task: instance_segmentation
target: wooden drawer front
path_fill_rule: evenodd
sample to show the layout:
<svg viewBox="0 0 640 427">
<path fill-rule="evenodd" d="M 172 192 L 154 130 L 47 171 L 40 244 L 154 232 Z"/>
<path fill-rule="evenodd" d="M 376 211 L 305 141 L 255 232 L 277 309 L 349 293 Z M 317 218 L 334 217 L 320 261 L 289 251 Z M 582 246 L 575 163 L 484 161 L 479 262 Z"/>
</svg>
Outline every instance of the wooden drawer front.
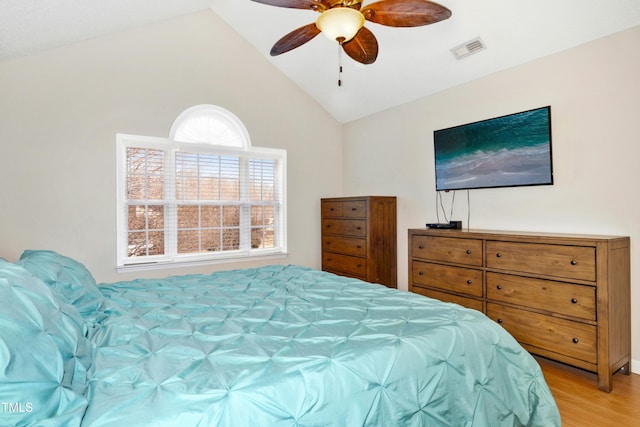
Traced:
<svg viewBox="0 0 640 427">
<path fill-rule="evenodd" d="M 330 219 L 323 219 L 322 224 L 323 232 L 331 234 L 336 234 L 359 237 L 366 237 L 366 220 L 352 220 Z"/>
<path fill-rule="evenodd" d="M 366 257 L 366 239 L 355 238 L 336 236 L 331 236 L 325 235 L 322 240 L 322 250 L 325 251 L 335 252 L 350 255 Z"/>
<path fill-rule="evenodd" d="M 345 201 L 343 205 L 343 216 L 350 218 L 366 218 L 366 201 Z"/>
<path fill-rule="evenodd" d="M 451 294 L 430 289 L 414 286 L 412 290 L 415 293 L 439 300 L 441 301 L 455 303 L 474 310 L 483 311 L 483 301 L 469 298 L 458 295 Z"/>
<path fill-rule="evenodd" d="M 500 324 L 515 337 L 519 342 L 577 359 L 591 363 L 597 363 L 596 335 L 596 326 L 589 325 L 578 322 L 562 319 L 495 304 L 487 303 L 487 316 Z"/>
<path fill-rule="evenodd" d="M 478 270 L 465 268 L 441 265 L 417 261 L 412 261 L 412 279 L 413 283 L 426 286 L 474 296 L 483 297 L 482 271 Z"/>
<path fill-rule="evenodd" d="M 510 303 L 594 321 L 596 320 L 596 288 L 592 286 L 574 284 L 495 273 L 487 272 L 487 298 Z"/>
<path fill-rule="evenodd" d="M 366 201 L 363 200 L 359 201 L 323 201 L 321 208 L 322 217 L 327 217 L 325 218 L 334 217 L 357 218 L 366 218 L 367 214 L 366 205 Z"/>
<path fill-rule="evenodd" d="M 412 255 L 417 258 L 478 266 L 482 266 L 483 262 L 482 255 L 482 241 L 477 239 L 465 239 L 429 236 L 413 236 L 412 241 Z"/>
<path fill-rule="evenodd" d="M 321 201 L 321 212 L 322 218 L 339 217 L 343 217 L 343 202 L 337 202 Z"/>
<path fill-rule="evenodd" d="M 332 253 L 323 253 L 323 269 L 342 271 L 347 272 L 366 277 L 367 273 L 367 264 L 366 259 Z"/>
<path fill-rule="evenodd" d="M 596 281 L 595 252 L 595 247 L 556 245 L 514 242 L 486 241 L 487 258 L 486 263 L 487 267 L 546 275 L 581 280 Z"/>
</svg>

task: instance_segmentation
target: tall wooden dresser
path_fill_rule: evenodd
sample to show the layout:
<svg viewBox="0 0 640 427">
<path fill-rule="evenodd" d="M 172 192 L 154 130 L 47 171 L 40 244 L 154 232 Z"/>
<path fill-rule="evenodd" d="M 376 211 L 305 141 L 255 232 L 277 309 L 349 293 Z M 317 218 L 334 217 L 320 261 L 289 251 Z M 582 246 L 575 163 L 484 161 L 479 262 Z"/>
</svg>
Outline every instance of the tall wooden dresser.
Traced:
<svg viewBox="0 0 640 427">
<path fill-rule="evenodd" d="M 345 276 L 358 278 L 369 282 L 382 284 L 392 288 L 397 288 L 397 246 L 396 197 L 366 196 L 362 197 L 326 198 L 321 199 L 322 270 Z"/>
<path fill-rule="evenodd" d="M 630 295 L 630 241 L 629 237 L 487 231 L 410 229 L 409 234 L 409 290 L 445 301 L 452 302 L 481 311 L 504 327 L 530 352 L 597 373 L 599 389 L 611 391 L 613 374 L 620 369 L 629 375 L 631 352 Z"/>
</svg>

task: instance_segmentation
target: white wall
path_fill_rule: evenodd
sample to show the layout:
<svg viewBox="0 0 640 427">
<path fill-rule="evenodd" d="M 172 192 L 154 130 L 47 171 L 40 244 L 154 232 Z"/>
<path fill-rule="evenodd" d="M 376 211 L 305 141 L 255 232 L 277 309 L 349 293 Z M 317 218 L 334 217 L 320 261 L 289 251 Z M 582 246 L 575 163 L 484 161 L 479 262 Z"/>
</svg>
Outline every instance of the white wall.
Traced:
<svg viewBox="0 0 640 427">
<path fill-rule="evenodd" d="M 276 69 L 258 52 L 213 13 L 206 11 L 154 25 L 22 58 L 0 63 L 0 256 L 12 261 L 17 259 L 24 249 L 52 249 L 84 262 L 99 282 L 130 279 L 134 274 L 118 274 L 114 272 L 116 243 L 115 134 L 124 133 L 166 137 L 175 118 L 187 107 L 203 103 L 219 105 L 236 114 L 248 129 L 254 146 L 285 148 L 288 152 L 288 214 L 289 258 L 276 261 L 320 268 L 319 217 L 320 197 L 339 194 L 342 188 L 341 163 L 341 125 Z M 198 271 L 252 266 L 244 263 L 203 268 Z M 193 271 L 181 269 L 158 272 L 152 275 L 182 274 Z"/>
<path fill-rule="evenodd" d="M 640 199 L 637 185 L 640 181 L 640 132 L 637 124 L 640 119 L 640 51 L 636 48 L 640 36 L 639 27 L 523 65 L 345 125 L 344 172 L 346 194 L 396 195 L 398 199 L 398 246 L 399 288 L 408 289 L 407 229 L 423 227 L 426 222 L 436 222 L 433 130 L 547 105 L 552 107 L 554 186 L 475 190 L 470 192 L 471 228 L 626 235 L 631 237 L 632 287 L 632 350 L 635 371 L 640 370 L 640 264 L 637 245 L 640 240 Z M 466 192 L 457 192 L 453 217 L 467 223 Z M 444 198 L 448 213 L 450 194 Z"/>
</svg>

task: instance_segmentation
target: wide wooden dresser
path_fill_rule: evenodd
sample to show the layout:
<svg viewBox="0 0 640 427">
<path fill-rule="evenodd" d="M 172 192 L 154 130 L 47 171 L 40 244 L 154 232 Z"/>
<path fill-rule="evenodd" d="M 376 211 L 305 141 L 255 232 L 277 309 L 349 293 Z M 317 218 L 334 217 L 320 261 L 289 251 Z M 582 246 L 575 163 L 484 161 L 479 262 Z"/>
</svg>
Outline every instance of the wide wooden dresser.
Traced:
<svg viewBox="0 0 640 427">
<path fill-rule="evenodd" d="M 599 389 L 609 392 L 612 386 L 612 375 L 619 370 L 629 375 L 631 352 L 630 295 L 630 241 L 629 237 L 471 230 L 410 229 L 408 233 L 409 251 L 409 291 L 482 311 L 501 325 L 517 339 L 523 347 L 532 353 L 597 373 Z"/>
<path fill-rule="evenodd" d="M 397 246 L 396 197 L 365 196 L 361 197 L 327 198 L 321 199 L 321 215 L 322 269 L 340 275 L 358 278 L 369 282 L 382 284 L 393 288 L 397 288 Z"/>
</svg>

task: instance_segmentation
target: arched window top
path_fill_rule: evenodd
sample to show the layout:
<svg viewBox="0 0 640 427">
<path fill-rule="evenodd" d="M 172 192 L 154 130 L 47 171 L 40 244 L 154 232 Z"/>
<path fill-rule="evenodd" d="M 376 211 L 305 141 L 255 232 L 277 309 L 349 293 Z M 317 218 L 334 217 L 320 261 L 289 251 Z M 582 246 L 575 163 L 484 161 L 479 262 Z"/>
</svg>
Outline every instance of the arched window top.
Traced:
<svg viewBox="0 0 640 427">
<path fill-rule="evenodd" d="M 204 104 L 191 107 L 182 112 L 175 120 L 170 131 L 170 139 L 177 142 L 196 143 L 206 143 L 218 146 L 247 150 L 251 148 L 251 141 L 247 130 L 239 118 L 229 111 L 219 106 Z"/>
</svg>

